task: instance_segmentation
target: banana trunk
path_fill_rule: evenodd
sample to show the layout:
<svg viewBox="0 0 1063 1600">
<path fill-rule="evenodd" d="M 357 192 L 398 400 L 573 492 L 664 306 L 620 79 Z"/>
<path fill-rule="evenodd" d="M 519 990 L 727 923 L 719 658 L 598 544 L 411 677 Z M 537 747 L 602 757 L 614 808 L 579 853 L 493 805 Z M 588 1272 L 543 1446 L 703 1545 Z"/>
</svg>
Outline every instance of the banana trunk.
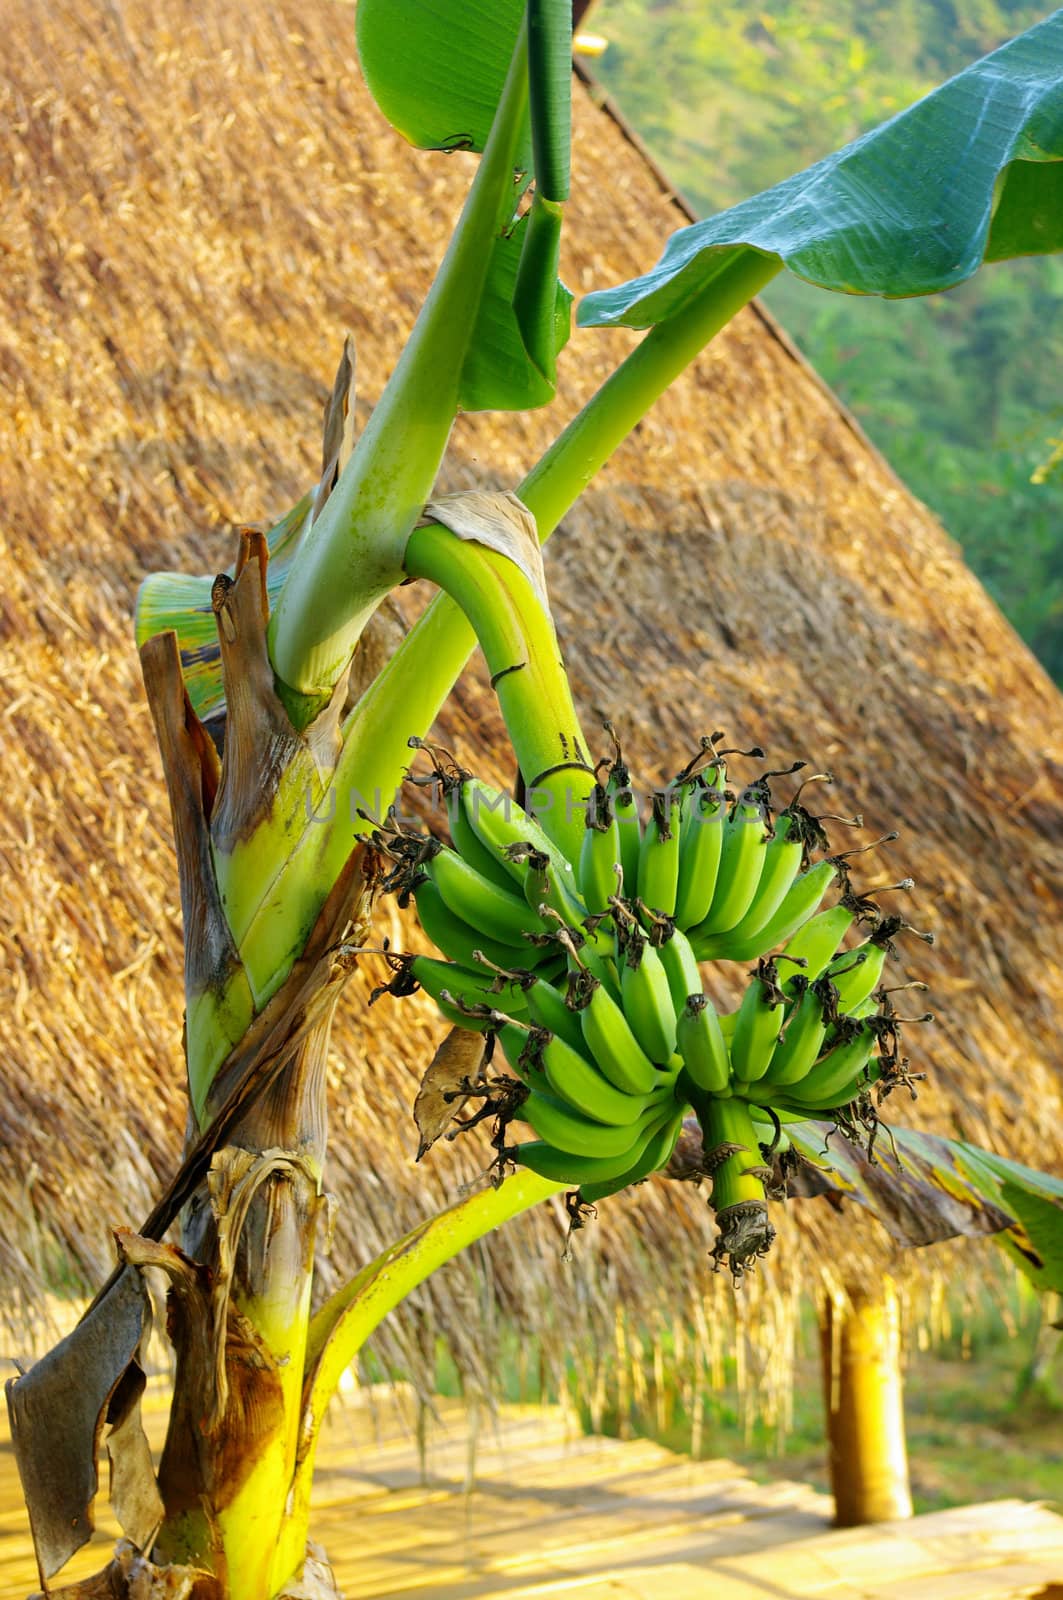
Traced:
<svg viewBox="0 0 1063 1600">
<path fill-rule="evenodd" d="M 169 1331 L 177 1357 L 175 1397 L 158 1478 L 164 1513 L 156 1547 L 158 1558 L 209 1573 L 218 1600 L 270 1600 L 294 1573 L 278 1568 L 278 1548 L 292 1567 L 302 1558 L 306 1527 L 293 1528 L 289 1506 L 302 1424 L 304 1369 L 326 1137 L 325 1066 L 332 1014 L 363 932 L 371 898 L 358 870 L 347 870 L 334 886 L 292 868 L 294 841 L 338 755 L 338 705 L 300 734 L 291 726 L 274 692 L 265 641 L 264 572 L 246 560 L 235 582 L 219 586 L 215 596 L 228 714 L 221 764 L 184 694 L 174 635 L 152 638 L 141 653 L 174 815 L 186 943 L 187 1063 L 193 1111 L 189 1140 L 212 1124 L 253 1057 L 258 1062 L 241 1104 L 246 1107 L 182 1214 L 182 1249 L 129 1235 L 122 1248 L 131 1265 L 161 1267 L 171 1282 Z M 245 956 L 254 945 L 253 982 Z"/>
</svg>

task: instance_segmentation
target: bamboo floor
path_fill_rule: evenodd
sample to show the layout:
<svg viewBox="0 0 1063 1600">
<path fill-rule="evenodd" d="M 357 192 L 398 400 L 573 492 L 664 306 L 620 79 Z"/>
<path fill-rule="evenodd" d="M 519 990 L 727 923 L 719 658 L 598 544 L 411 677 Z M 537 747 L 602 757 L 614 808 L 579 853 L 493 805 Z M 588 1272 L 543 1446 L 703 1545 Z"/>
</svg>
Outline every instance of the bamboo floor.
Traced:
<svg viewBox="0 0 1063 1600">
<path fill-rule="evenodd" d="M 728 1460 L 692 1462 L 648 1442 L 579 1437 L 560 1408 L 506 1406 L 496 1416 L 442 1399 L 432 1412 L 419 1412 L 409 1393 L 399 1390 L 356 1392 L 334 1408 L 322 1440 L 312 1533 L 327 1550 L 346 1600 L 684 1600 L 1045 1600 L 1063 1600 L 1063 1519 L 1039 1505 L 1008 1499 L 856 1530 L 832 1530 L 830 1498 L 798 1483 L 755 1484 Z M 0 1437 L 0 1600 L 21 1600 L 36 1587 L 36 1574 L 9 1438 Z M 104 1566 L 116 1531 L 101 1509 L 98 1538 L 67 1567 L 63 1581 Z M 148 1422 L 153 1441 L 162 1435 L 162 1397 L 148 1400 Z"/>
</svg>

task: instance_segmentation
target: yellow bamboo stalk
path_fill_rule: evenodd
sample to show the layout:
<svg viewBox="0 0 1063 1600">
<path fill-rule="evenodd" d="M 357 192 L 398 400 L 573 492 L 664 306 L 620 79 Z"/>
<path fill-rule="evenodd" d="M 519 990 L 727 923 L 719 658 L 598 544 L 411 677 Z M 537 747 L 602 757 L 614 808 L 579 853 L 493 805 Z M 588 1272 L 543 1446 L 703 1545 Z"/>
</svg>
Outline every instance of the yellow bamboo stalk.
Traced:
<svg viewBox="0 0 1063 1600">
<path fill-rule="evenodd" d="M 838 1527 L 907 1518 L 912 1515 L 903 1411 L 898 1301 L 893 1281 L 885 1279 L 876 1291 L 854 1287 L 830 1293 L 825 1300 L 821 1332 L 830 1473 Z"/>
</svg>

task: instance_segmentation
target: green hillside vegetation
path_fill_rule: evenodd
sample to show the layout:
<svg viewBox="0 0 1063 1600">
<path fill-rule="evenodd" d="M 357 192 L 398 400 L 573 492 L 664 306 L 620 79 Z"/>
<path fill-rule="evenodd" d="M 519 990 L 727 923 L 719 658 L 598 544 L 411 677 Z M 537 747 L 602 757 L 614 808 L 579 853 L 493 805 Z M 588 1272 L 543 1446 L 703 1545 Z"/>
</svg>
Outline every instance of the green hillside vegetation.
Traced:
<svg viewBox="0 0 1063 1600">
<path fill-rule="evenodd" d="M 953 292 L 927 299 L 888 302 L 827 295 L 784 275 L 768 288 L 764 298 L 913 490 L 932 507 L 964 548 L 967 558 L 1057 681 L 1063 681 L 1063 469 L 1052 459 L 1063 424 L 1058 376 L 1063 360 L 1063 263 L 1050 257 L 994 267 Z M 1004 0 L 869 0 L 828 4 L 826 0 L 717 0 L 602 0 L 588 25 L 610 42 L 594 69 L 699 214 L 717 211 L 799 170 L 887 117 L 1045 14 L 1045 6 Z"/>
</svg>

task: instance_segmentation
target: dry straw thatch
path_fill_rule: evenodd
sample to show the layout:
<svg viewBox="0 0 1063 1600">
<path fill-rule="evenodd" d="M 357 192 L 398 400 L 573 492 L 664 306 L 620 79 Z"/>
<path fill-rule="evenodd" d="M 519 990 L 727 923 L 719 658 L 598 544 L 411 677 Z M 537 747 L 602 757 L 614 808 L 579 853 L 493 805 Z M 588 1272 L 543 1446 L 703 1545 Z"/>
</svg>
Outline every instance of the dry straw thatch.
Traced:
<svg viewBox="0 0 1063 1600">
<path fill-rule="evenodd" d="M 415 155 L 385 128 L 355 72 L 352 7 L 334 0 L 225 0 L 206 9 L 187 0 L 9 0 L 0 83 L 0 329 L 3 597 L 4 862 L 0 1267 L 10 1319 L 32 1306 L 41 1278 L 100 1278 L 110 1264 L 109 1226 L 138 1219 L 175 1161 L 183 1132 L 179 911 L 169 820 L 130 630 L 134 588 L 145 571 L 169 565 L 211 572 L 230 561 L 233 523 L 271 519 L 314 479 L 320 410 L 346 327 L 357 342 L 361 417 L 375 398 L 426 287 L 469 176 L 468 158 Z M 874 833 L 900 822 L 903 840 L 872 859 L 871 881 L 917 876 L 914 918 L 938 932 L 937 949 L 912 948 L 912 969 L 931 979 L 940 1025 L 917 1043 L 934 1081 L 912 1118 L 1042 1165 L 1058 1164 L 1061 1099 L 1054 1061 L 1063 1013 L 1063 948 L 1057 902 L 1063 871 L 1063 719 L 1057 692 L 981 591 L 938 526 L 907 494 L 767 321 L 750 310 L 648 419 L 557 534 L 547 558 L 562 636 L 588 730 L 609 715 L 627 731 L 635 767 L 648 780 L 672 773 L 700 733 L 719 726 L 788 760 L 806 754 L 838 771 L 838 808 L 860 808 Z M 706 1317 L 708 1213 L 697 1195 L 658 1183 L 612 1205 L 566 1267 L 559 1210 L 546 1207 L 441 1274 L 389 1333 L 392 1351 L 428 1354 L 443 1329 L 464 1372 L 483 1377 L 493 1329 L 505 1315 L 575 1351 L 599 1404 L 608 1351 L 656 1329 L 658 1362 L 672 1317 L 692 1328 L 695 1364 L 719 1362 L 727 1287 Z M 417 1169 L 409 1110 L 419 1070 L 442 1030 L 426 1005 L 385 1001 L 365 1017 L 371 973 L 354 983 L 335 1042 L 332 1186 L 340 1197 L 335 1270 L 363 1261 L 479 1169 L 477 1151 L 444 1148 Z M 567 279 L 579 292 L 645 269 L 678 217 L 652 172 L 608 117 L 581 93 Z M 464 418 L 456 428 L 444 486 L 512 486 L 628 343 L 627 335 L 587 333 L 572 340 L 557 403 L 530 418 Z M 793 1206 L 774 1259 L 746 1297 L 783 1393 L 795 1283 L 829 1238 L 866 1257 L 876 1232 L 807 1201 Z M 508 777 L 500 718 L 475 666 L 445 714 L 444 737 L 490 777 Z"/>
</svg>

